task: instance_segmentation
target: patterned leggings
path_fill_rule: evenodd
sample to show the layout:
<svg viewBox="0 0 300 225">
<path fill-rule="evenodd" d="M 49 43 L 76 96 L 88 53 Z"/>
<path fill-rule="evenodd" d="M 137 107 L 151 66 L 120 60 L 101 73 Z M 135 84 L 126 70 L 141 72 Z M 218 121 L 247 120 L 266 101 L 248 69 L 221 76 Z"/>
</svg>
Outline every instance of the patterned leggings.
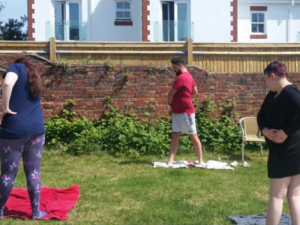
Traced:
<svg viewBox="0 0 300 225">
<path fill-rule="evenodd" d="M 33 214 L 39 214 L 40 193 L 41 187 L 40 170 L 42 153 L 45 140 L 45 134 L 41 135 L 35 135 L 27 138 L 10 140 L 8 139 L 1 139 L 0 142 L 1 171 L 0 186 L 0 209 L 3 213 L 4 208 L 14 184 L 15 178 L 17 174 L 20 161 L 21 157 L 23 158 L 24 169 L 27 181 L 27 187 L 32 209 Z"/>
</svg>

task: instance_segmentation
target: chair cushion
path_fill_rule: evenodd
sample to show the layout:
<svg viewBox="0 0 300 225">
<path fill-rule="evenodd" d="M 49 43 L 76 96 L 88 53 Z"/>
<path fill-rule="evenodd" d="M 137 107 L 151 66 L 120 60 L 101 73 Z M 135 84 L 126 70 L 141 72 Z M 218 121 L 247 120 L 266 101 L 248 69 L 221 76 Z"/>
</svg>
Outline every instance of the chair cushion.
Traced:
<svg viewBox="0 0 300 225">
<path fill-rule="evenodd" d="M 265 138 L 263 137 L 259 137 L 255 135 L 248 135 L 244 137 L 244 141 L 248 141 L 261 142 L 265 142 Z"/>
</svg>

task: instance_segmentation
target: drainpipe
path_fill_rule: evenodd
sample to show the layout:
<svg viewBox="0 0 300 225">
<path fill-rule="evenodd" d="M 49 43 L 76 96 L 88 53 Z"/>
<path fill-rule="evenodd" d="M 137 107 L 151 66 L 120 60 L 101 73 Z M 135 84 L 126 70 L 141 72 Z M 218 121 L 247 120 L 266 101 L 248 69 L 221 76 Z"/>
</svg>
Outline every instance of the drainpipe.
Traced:
<svg viewBox="0 0 300 225">
<path fill-rule="evenodd" d="M 86 40 L 92 41 L 92 0 L 88 0 L 88 8 L 87 23 L 89 24 L 87 24 L 89 32 L 89 37 L 86 37 Z"/>
<path fill-rule="evenodd" d="M 292 14 L 291 10 L 294 5 L 294 0 L 291 0 L 291 6 L 289 8 L 289 27 L 288 38 L 288 42 L 292 42 Z"/>
</svg>

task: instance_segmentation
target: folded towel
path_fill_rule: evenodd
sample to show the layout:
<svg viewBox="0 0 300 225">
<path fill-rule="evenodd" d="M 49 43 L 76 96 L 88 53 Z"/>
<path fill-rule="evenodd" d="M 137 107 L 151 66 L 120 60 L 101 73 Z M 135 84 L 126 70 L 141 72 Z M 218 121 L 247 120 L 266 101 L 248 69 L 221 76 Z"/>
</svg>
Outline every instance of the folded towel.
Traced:
<svg viewBox="0 0 300 225">
<path fill-rule="evenodd" d="M 212 160 L 207 161 L 206 163 L 197 165 L 197 164 L 194 166 L 206 169 L 229 169 L 234 170 L 234 168 L 229 165 L 225 162 L 223 162 Z"/>
<path fill-rule="evenodd" d="M 205 169 L 229 169 L 234 170 L 234 168 L 229 165 L 225 162 L 210 160 L 205 163 L 198 164 L 200 163 L 197 160 L 196 162 L 183 160 L 184 161 L 177 161 L 170 165 L 166 162 L 152 162 L 153 168 L 160 167 L 172 169 L 177 168 L 184 168 L 197 167 Z"/>
<path fill-rule="evenodd" d="M 159 167 L 167 168 L 171 169 L 178 168 L 189 168 L 189 164 L 188 166 L 187 161 L 178 161 L 174 162 L 174 163 L 170 165 L 166 162 L 152 162 L 152 164 L 154 168 Z"/>
<path fill-rule="evenodd" d="M 261 214 L 257 215 L 248 215 L 232 216 L 227 217 L 237 225 L 265 225 L 266 223 L 266 214 Z M 290 216 L 286 214 L 282 214 L 279 224 L 280 225 L 291 225 L 291 220 Z"/>
<path fill-rule="evenodd" d="M 41 219 L 47 220 L 53 218 L 60 220 L 64 220 L 68 219 L 67 214 L 76 204 L 79 198 L 80 193 L 78 185 L 73 185 L 69 188 L 65 189 L 59 189 L 46 187 L 42 187 L 41 191 L 40 208 L 41 211 L 46 211 L 48 214 Z M 26 219 L 30 219 L 32 212 L 29 198 L 28 194 L 27 189 L 20 188 L 18 189 L 14 188 L 11 193 L 9 198 L 6 204 L 4 212 L 4 217 L 16 217 Z"/>
</svg>

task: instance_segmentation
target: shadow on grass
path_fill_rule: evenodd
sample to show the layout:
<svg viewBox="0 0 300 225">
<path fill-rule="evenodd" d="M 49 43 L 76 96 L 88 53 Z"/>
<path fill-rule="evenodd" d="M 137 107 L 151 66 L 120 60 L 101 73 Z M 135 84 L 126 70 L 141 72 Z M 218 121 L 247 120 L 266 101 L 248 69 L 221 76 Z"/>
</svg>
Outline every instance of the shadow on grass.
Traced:
<svg viewBox="0 0 300 225">
<path fill-rule="evenodd" d="M 127 160 L 125 161 L 117 162 L 117 164 L 124 165 L 136 164 L 137 165 L 151 165 L 152 162 L 151 161 L 141 160 L 133 160 L 127 161 Z"/>
</svg>

